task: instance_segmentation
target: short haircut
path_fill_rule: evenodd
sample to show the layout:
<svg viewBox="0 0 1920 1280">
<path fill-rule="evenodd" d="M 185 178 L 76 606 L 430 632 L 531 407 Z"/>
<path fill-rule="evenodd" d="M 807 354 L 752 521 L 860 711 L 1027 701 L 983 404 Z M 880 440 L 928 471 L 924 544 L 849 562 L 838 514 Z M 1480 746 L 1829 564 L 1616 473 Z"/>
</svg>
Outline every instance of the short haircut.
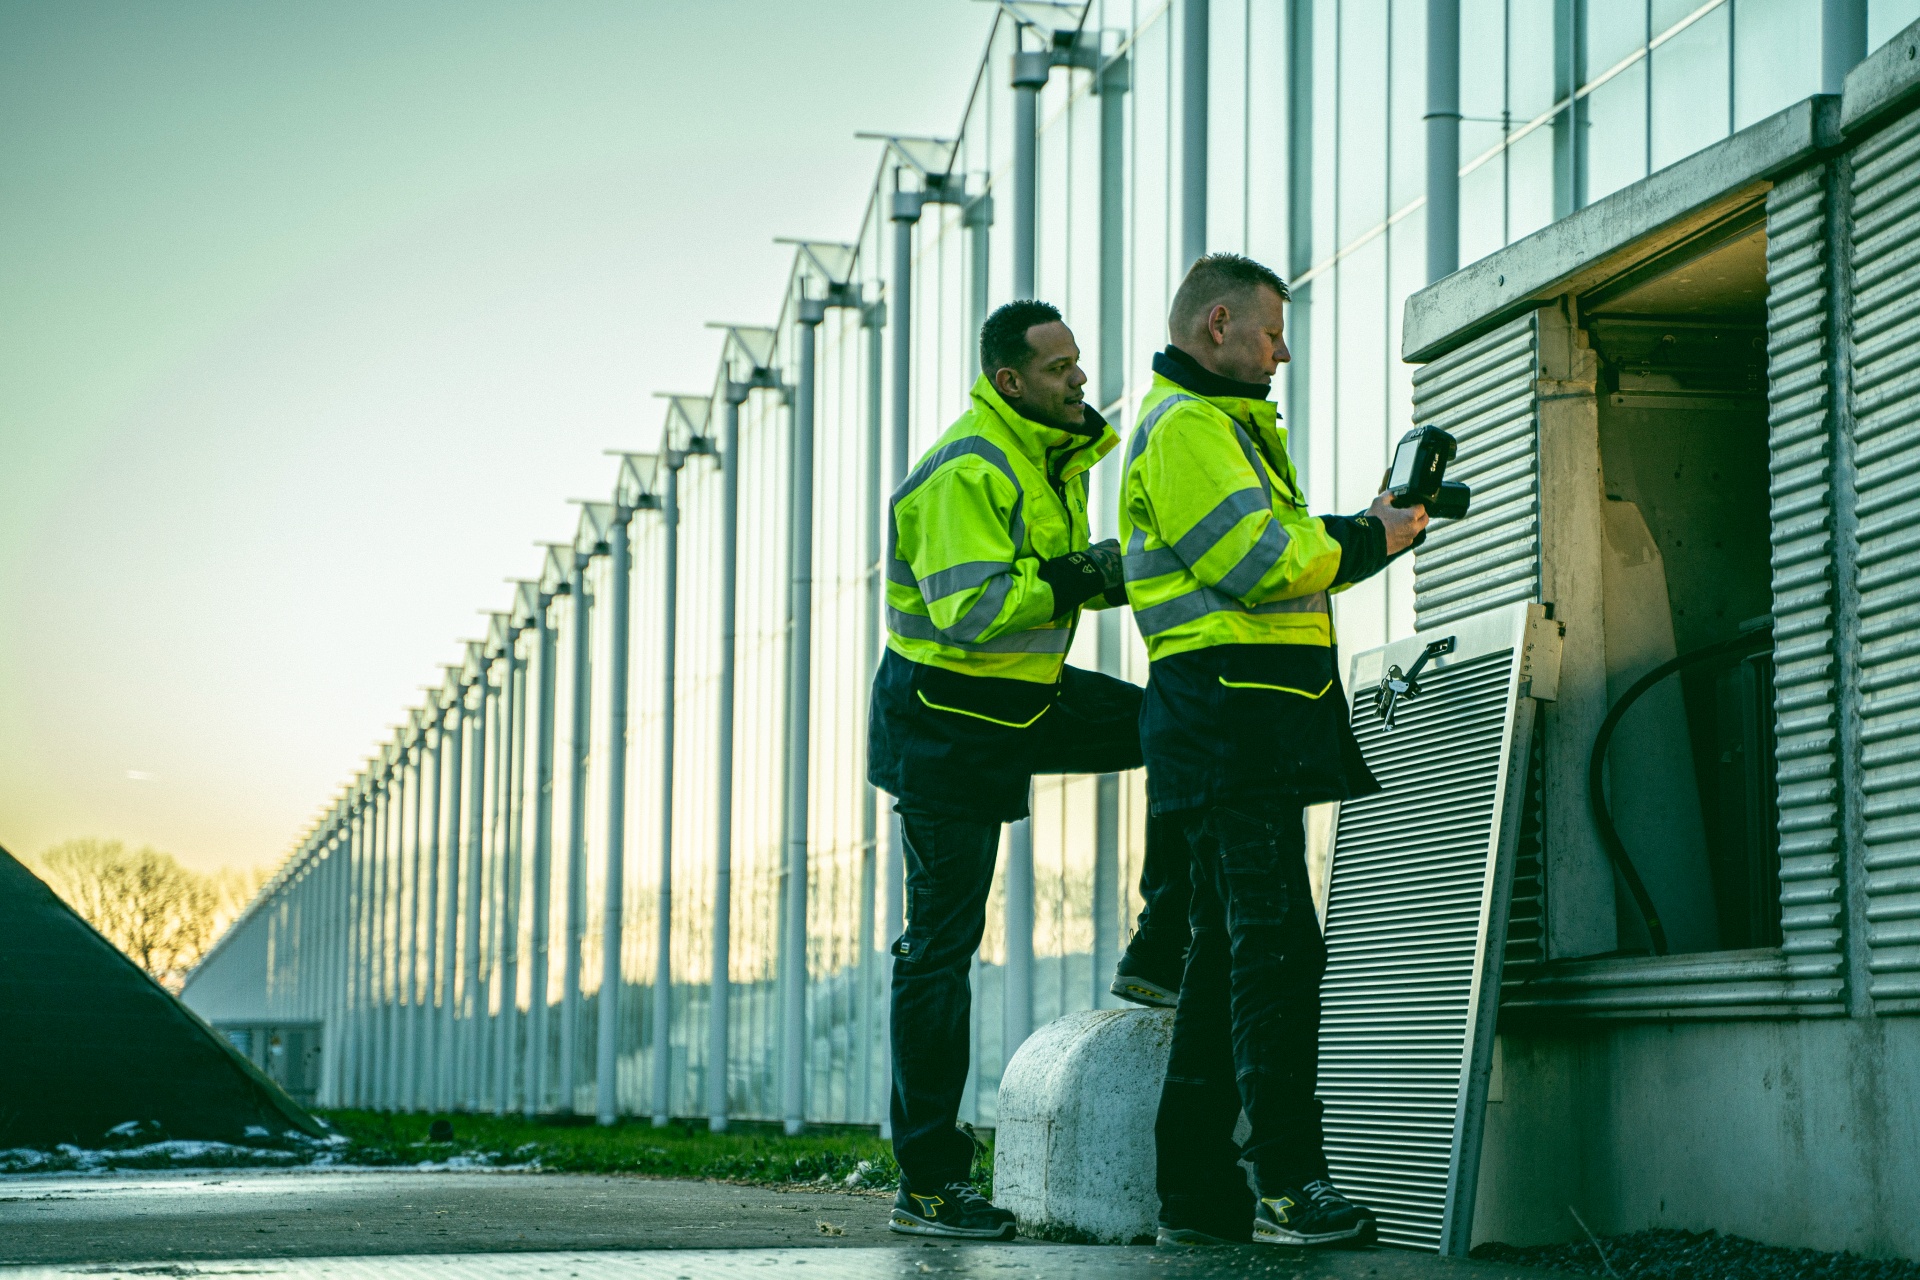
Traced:
<svg viewBox="0 0 1920 1280">
<path fill-rule="evenodd" d="M 1062 313 L 1051 304 L 1034 300 L 1019 300 L 1004 304 L 991 313 L 983 325 L 979 337 L 979 353 L 982 370 L 990 380 L 999 368 L 1023 369 L 1034 352 L 1026 337 L 1028 330 L 1037 325 L 1063 321 Z"/>
<path fill-rule="evenodd" d="M 1190 332 L 1205 321 L 1214 306 L 1224 302 L 1230 305 L 1261 286 L 1271 289 L 1283 300 L 1290 298 L 1290 290 L 1280 276 L 1266 266 L 1240 254 L 1223 252 L 1203 256 L 1195 261 L 1175 294 L 1169 316 L 1169 330 L 1176 335 Z"/>
</svg>

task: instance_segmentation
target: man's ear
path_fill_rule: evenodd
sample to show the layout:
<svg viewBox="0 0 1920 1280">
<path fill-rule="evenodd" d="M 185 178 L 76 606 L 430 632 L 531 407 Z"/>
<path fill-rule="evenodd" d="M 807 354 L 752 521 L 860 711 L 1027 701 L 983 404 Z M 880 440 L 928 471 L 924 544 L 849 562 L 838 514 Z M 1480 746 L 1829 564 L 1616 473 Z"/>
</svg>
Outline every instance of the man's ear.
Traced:
<svg viewBox="0 0 1920 1280">
<path fill-rule="evenodd" d="M 1216 303 L 1209 311 L 1206 324 L 1208 336 L 1217 344 L 1223 344 L 1225 339 L 1225 328 L 1231 317 L 1230 308 L 1224 303 Z"/>
<path fill-rule="evenodd" d="M 1023 389 L 1018 372 L 1012 368 L 1004 366 L 994 371 L 991 383 L 1004 399 L 1019 399 Z"/>
</svg>

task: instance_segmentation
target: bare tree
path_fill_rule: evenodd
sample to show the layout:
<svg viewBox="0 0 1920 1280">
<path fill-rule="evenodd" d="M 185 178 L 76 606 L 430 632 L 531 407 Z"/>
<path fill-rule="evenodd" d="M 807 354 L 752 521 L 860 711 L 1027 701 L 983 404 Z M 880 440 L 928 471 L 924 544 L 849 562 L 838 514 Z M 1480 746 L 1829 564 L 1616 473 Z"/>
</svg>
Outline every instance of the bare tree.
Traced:
<svg viewBox="0 0 1920 1280">
<path fill-rule="evenodd" d="M 177 992 L 187 973 L 206 952 L 219 933 L 240 912 L 265 877 L 228 871 L 206 876 L 181 866 L 172 856 L 145 846 L 130 853 L 120 841 L 76 838 L 49 849 L 38 859 L 45 879 L 83 918 L 157 981 Z"/>
</svg>

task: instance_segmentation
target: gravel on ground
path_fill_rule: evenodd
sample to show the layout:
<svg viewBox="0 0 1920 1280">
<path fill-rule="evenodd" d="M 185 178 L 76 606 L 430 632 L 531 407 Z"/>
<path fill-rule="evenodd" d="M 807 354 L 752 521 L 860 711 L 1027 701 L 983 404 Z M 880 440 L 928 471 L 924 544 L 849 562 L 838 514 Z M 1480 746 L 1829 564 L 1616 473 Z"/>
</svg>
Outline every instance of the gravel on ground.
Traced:
<svg viewBox="0 0 1920 1280">
<path fill-rule="evenodd" d="M 1472 1249 L 1474 1259 L 1545 1268 L 1614 1280 L 1920 1280 L 1920 1263 L 1899 1259 L 1872 1259 L 1849 1253 L 1777 1247 L 1711 1230 L 1703 1233 L 1661 1228 L 1559 1245 L 1520 1247 L 1488 1242 Z"/>
</svg>

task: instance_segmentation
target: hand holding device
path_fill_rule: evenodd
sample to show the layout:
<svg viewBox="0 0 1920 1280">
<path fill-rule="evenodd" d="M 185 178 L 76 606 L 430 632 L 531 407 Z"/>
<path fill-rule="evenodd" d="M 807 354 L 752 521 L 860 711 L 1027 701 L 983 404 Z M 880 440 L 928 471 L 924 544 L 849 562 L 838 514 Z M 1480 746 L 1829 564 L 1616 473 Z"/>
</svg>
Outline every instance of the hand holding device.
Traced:
<svg viewBox="0 0 1920 1280">
<path fill-rule="evenodd" d="M 1429 425 L 1416 428 L 1403 436 L 1397 447 L 1385 488 L 1394 506 L 1403 508 L 1422 506 L 1433 518 L 1458 519 L 1467 515 L 1472 492 L 1466 484 L 1445 481 L 1445 470 L 1458 451 L 1455 439 L 1441 428 Z"/>
<path fill-rule="evenodd" d="M 1429 517 L 1427 509 L 1420 505 L 1399 505 L 1390 490 L 1377 495 L 1366 514 L 1379 521 L 1385 531 L 1387 554 L 1391 557 L 1399 554 L 1417 542 L 1427 528 Z"/>
</svg>

